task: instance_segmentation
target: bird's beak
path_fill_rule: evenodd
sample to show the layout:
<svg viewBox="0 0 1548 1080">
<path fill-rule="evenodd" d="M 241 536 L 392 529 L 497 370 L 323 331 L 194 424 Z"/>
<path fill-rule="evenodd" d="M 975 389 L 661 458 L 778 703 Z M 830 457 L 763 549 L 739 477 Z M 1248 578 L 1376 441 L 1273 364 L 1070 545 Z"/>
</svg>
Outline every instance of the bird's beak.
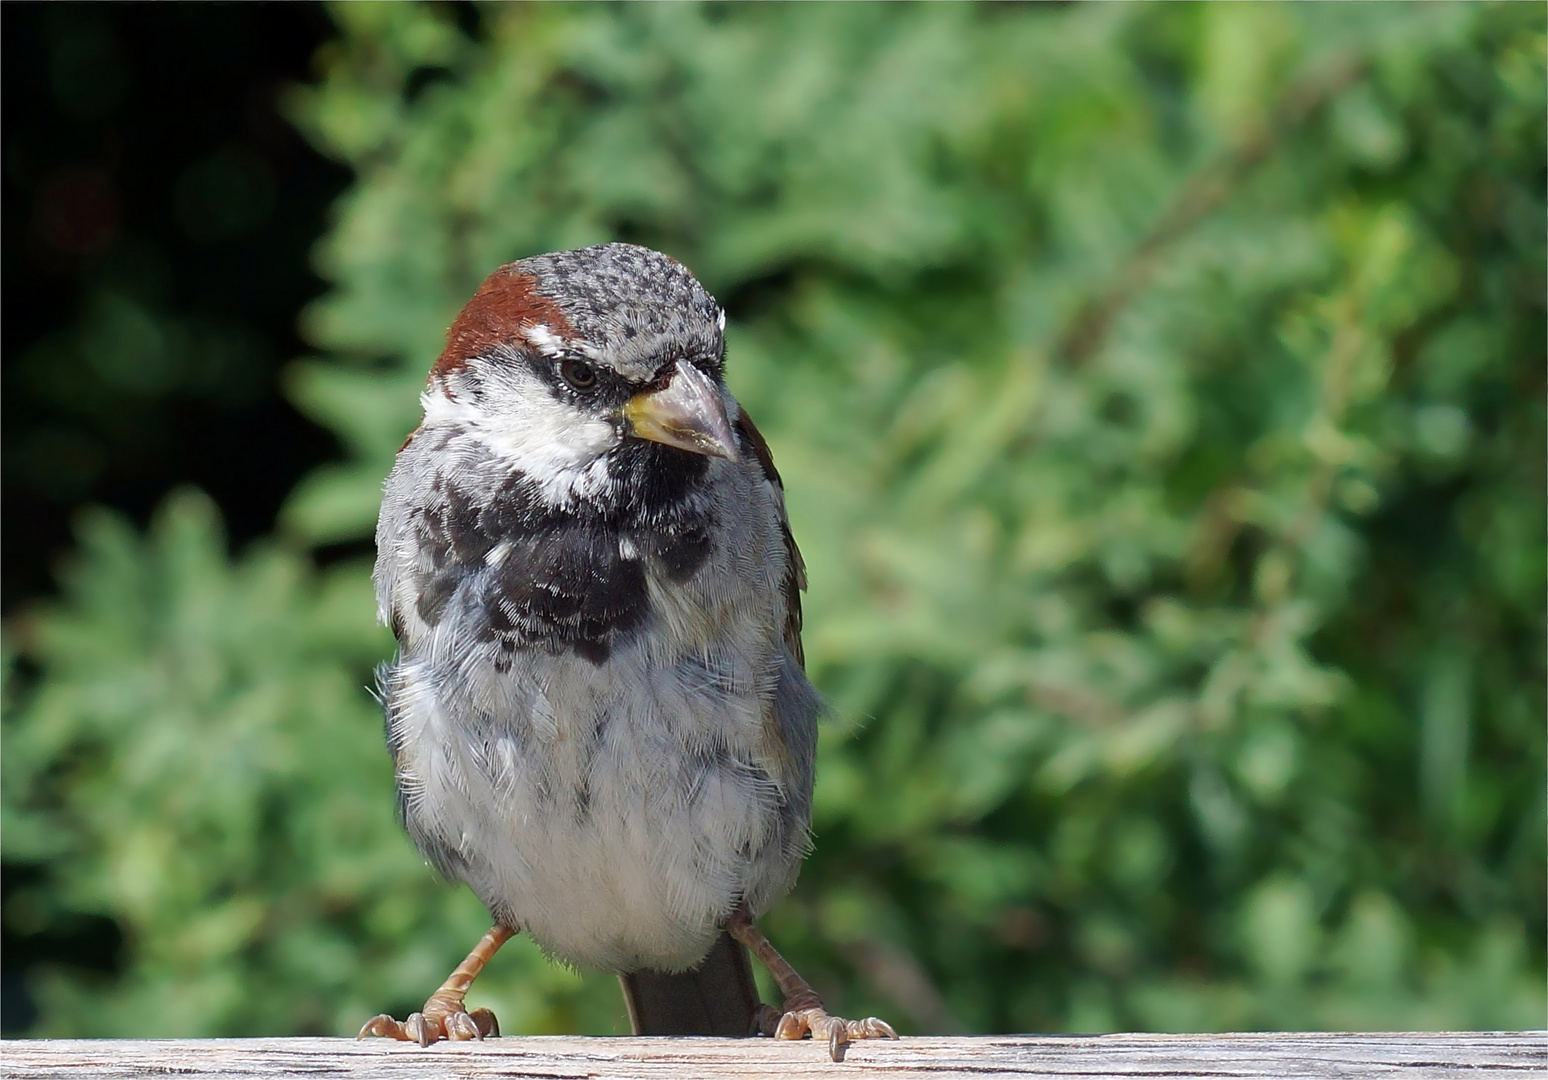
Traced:
<svg viewBox="0 0 1548 1080">
<path fill-rule="evenodd" d="M 686 360 L 678 360 L 665 388 L 637 394 L 624 405 L 622 412 L 630 435 L 697 453 L 721 457 L 733 461 L 739 458 L 735 437 L 719 390 L 713 381 Z"/>
</svg>

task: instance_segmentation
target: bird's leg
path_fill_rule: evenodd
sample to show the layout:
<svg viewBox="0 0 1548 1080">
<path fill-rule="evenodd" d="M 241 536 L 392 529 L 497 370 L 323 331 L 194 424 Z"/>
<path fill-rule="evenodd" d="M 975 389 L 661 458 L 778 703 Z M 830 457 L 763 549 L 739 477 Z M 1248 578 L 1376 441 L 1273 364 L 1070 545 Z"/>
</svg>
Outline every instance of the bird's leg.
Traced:
<svg viewBox="0 0 1548 1080">
<path fill-rule="evenodd" d="M 427 1001 L 421 1011 L 413 1013 L 404 1021 L 398 1021 L 386 1014 L 377 1015 L 363 1026 L 356 1038 L 363 1038 L 368 1035 L 385 1036 L 426 1046 L 442 1039 L 459 1040 L 480 1039 L 499 1034 L 498 1021 L 489 1009 L 481 1008 L 469 1013 L 464 1010 L 465 996 L 472 983 L 491 957 L 516 931 L 497 923 L 489 930 L 466 958 Z"/>
<path fill-rule="evenodd" d="M 763 963 L 774 979 L 784 999 L 783 1014 L 766 1005 L 760 1005 L 756 1021 L 761 1032 L 779 1039 L 801 1039 L 809 1033 L 818 1039 L 827 1039 L 831 1060 L 842 1061 L 848 1042 L 853 1039 L 886 1037 L 896 1039 L 898 1035 L 889 1024 L 874 1017 L 856 1021 L 830 1015 L 813 989 L 774 948 L 746 914 L 739 911 L 727 921 L 726 930 Z"/>
</svg>

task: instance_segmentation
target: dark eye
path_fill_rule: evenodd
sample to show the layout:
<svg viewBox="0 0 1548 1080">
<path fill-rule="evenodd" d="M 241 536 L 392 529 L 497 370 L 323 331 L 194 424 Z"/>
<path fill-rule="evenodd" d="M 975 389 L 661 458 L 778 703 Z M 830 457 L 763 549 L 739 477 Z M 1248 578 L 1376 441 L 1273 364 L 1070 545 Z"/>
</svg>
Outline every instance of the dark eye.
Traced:
<svg viewBox="0 0 1548 1080">
<path fill-rule="evenodd" d="M 593 366 L 582 360 L 566 358 L 559 363 L 559 372 L 563 379 L 577 390 L 585 391 L 594 387 L 597 382 L 597 373 Z"/>
</svg>

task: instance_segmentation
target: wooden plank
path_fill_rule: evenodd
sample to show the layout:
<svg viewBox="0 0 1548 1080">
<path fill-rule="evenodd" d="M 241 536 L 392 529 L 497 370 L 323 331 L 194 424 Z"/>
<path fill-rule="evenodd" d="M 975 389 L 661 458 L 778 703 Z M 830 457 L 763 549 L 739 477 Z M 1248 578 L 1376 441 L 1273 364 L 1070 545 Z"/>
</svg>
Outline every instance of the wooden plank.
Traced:
<svg viewBox="0 0 1548 1080">
<path fill-rule="evenodd" d="M 847 1076 L 918 1078 L 926 1074 L 970 1074 L 976 1077 L 1165 1077 L 1298 1078 L 1389 1077 L 1411 1079 L 1521 1077 L 1548 1072 L 1548 1032 L 1519 1033 L 1298 1034 L 921 1037 L 853 1043 L 843 1064 L 829 1062 L 823 1045 L 757 1039 L 506 1037 L 479 1043 L 443 1043 L 427 1049 L 378 1039 L 86 1040 L 11 1040 L 0 1043 L 0 1073 L 7 1077 L 135 1078 L 159 1075 L 268 1078 L 298 1074 L 366 1080 L 418 1077 L 668 1078 L 693 1077 L 743 1078 L 776 1075 L 783 1080 L 839 1080 Z"/>
</svg>

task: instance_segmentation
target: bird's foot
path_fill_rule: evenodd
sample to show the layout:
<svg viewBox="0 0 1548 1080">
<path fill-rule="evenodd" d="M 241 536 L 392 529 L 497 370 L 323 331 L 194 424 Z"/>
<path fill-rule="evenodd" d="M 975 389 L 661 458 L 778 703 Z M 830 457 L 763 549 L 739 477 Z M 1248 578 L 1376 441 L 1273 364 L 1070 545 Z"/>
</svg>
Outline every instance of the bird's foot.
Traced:
<svg viewBox="0 0 1548 1080">
<path fill-rule="evenodd" d="M 424 1048 L 439 1040 L 466 1041 L 500 1035 L 498 1021 L 491 1010 L 482 1007 L 467 1013 L 460 1001 L 454 1002 L 432 997 L 421 1011 L 411 1013 L 406 1020 L 399 1021 L 386 1014 L 377 1015 L 363 1026 L 357 1037 L 380 1036 L 418 1043 Z"/>
<path fill-rule="evenodd" d="M 842 1061 L 849 1042 L 854 1039 L 883 1038 L 898 1039 L 897 1033 L 889 1024 L 873 1016 L 862 1020 L 849 1020 L 829 1014 L 818 999 L 813 996 L 787 1000 L 785 1011 L 781 1012 L 767 1005 L 760 1005 L 757 1016 L 757 1024 L 761 1033 L 783 1040 L 800 1040 L 809 1034 L 816 1040 L 826 1040 L 832 1061 Z"/>
<path fill-rule="evenodd" d="M 813 989 L 774 948 L 768 940 L 755 926 L 745 910 L 737 910 L 727 921 L 726 928 L 733 938 L 748 948 L 767 968 L 784 996 L 783 1013 L 765 1004 L 759 1004 L 754 1016 L 755 1030 L 778 1039 L 798 1040 L 810 1033 L 815 1039 L 826 1040 L 832 1061 L 842 1061 L 848 1044 L 853 1039 L 886 1038 L 897 1039 L 898 1035 L 890 1025 L 874 1016 L 856 1021 L 830 1015 Z"/>
<path fill-rule="evenodd" d="M 464 1004 L 465 996 L 474 979 L 501 945 L 513 935 L 513 929 L 497 923 L 443 984 L 426 1002 L 422 1010 L 411 1014 L 405 1021 L 399 1021 L 384 1013 L 371 1019 L 361 1028 L 357 1038 L 380 1036 L 417 1043 L 425 1048 L 440 1040 L 465 1041 L 500 1035 L 498 1023 L 492 1011 L 483 1007 L 467 1013 Z"/>
</svg>

